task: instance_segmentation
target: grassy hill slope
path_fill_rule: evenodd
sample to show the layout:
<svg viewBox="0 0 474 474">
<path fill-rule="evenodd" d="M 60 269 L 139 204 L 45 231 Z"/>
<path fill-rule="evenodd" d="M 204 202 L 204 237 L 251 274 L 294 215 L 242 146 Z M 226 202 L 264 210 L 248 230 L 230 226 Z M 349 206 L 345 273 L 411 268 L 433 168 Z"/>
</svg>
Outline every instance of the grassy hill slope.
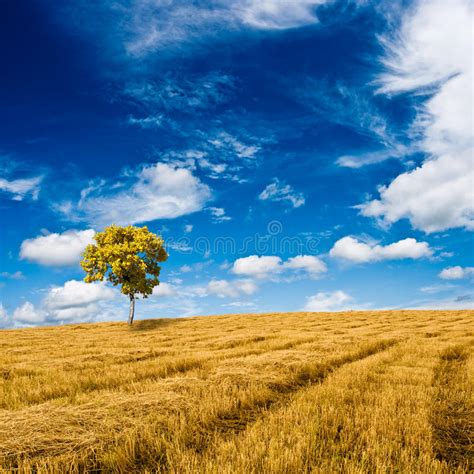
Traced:
<svg viewBox="0 0 474 474">
<path fill-rule="evenodd" d="M 5 469 L 81 472 L 85 470 L 244 473 L 322 472 L 465 472 L 474 467 L 474 414 L 473 409 L 474 359 L 474 311 L 388 311 L 382 312 L 255 314 L 137 321 L 131 329 L 124 323 L 89 324 L 0 331 L 0 465 Z"/>
</svg>

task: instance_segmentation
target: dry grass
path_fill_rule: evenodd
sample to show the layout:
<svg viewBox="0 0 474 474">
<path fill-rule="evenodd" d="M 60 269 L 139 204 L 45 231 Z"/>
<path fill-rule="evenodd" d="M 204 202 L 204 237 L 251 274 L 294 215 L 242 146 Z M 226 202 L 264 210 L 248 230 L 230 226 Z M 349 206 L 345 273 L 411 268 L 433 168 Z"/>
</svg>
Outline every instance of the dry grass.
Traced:
<svg viewBox="0 0 474 474">
<path fill-rule="evenodd" d="M 334 472 L 363 473 L 413 472 L 422 473 L 467 472 L 474 467 L 474 440 L 473 383 L 474 311 L 390 311 L 323 314 L 303 313 L 229 316 L 139 321 L 130 329 L 123 323 L 92 324 L 6 331 L 0 331 L 0 466 L 5 470 L 52 472 L 195 472 L 240 473 Z"/>
</svg>

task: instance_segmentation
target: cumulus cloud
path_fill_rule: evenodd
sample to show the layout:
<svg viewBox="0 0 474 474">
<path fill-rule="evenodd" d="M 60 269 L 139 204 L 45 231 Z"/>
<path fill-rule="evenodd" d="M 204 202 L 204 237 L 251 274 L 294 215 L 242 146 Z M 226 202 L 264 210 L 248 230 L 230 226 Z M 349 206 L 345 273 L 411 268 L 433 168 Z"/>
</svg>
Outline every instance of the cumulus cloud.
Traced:
<svg viewBox="0 0 474 474">
<path fill-rule="evenodd" d="M 29 178 L 9 180 L 0 177 L 0 190 L 10 195 L 13 200 L 17 201 L 21 201 L 27 197 L 29 197 L 33 200 L 37 200 L 39 195 L 40 187 L 43 177 L 41 176 Z"/>
<path fill-rule="evenodd" d="M 276 202 L 286 202 L 290 204 L 293 208 L 299 207 L 305 204 L 305 196 L 301 193 L 295 192 L 293 188 L 289 185 L 281 183 L 276 177 L 271 184 L 267 185 L 267 187 L 260 193 L 259 198 L 261 200 L 268 200 Z"/>
<path fill-rule="evenodd" d="M 474 267 L 468 267 L 455 266 L 451 267 L 448 267 L 444 269 L 439 273 L 439 277 L 443 279 L 450 280 L 458 280 L 467 278 L 474 275 Z"/>
<path fill-rule="evenodd" d="M 330 251 L 330 256 L 347 260 L 357 263 L 375 262 L 385 260 L 416 259 L 430 257 L 433 253 L 427 242 L 419 242 L 415 239 L 409 238 L 384 246 L 376 244 L 371 244 L 362 242 L 350 236 L 346 236 L 336 242 Z"/>
<path fill-rule="evenodd" d="M 92 243 L 95 232 L 92 228 L 83 231 L 75 230 L 70 230 L 60 234 L 55 233 L 26 240 L 22 242 L 20 250 L 20 258 L 44 265 L 51 266 L 63 266 L 74 265 L 78 263 L 85 248 L 88 244 Z"/>
<path fill-rule="evenodd" d="M 280 257 L 276 256 L 261 256 L 253 255 L 251 256 L 237 259 L 233 264 L 232 271 L 234 274 L 247 276 L 260 279 L 268 277 L 269 275 L 279 273 L 281 270 L 281 265 L 282 261 Z"/>
<path fill-rule="evenodd" d="M 22 325 L 32 325 L 44 323 L 46 319 L 47 315 L 45 311 L 37 308 L 30 302 L 25 302 L 14 310 L 12 317 L 13 322 Z"/>
<path fill-rule="evenodd" d="M 327 267 L 325 263 L 320 259 L 314 256 L 306 255 L 300 255 L 295 257 L 289 258 L 283 265 L 283 269 L 301 270 L 306 272 L 311 275 L 318 275 L 327 271 Z"/>
<path fill-rule="evenodd" d="M 96 302 L 113 298 L 115 294 L 114 290 L 107 286 L 105 282 L 89 283 L 75 280 L 71 280 L 66 282 L 63 286 L 55 287 L 51 288 L 44 300 L 44 304 L 48 309 L 55 310 L 60 310 L 70 308 L 87 306 Z"/>
<path fill-rule="evenodd" d="M 285 263 L 279 256 L 263 256 L 254 255 L 238 259 L 234 263 L 231 269 L 232 273 L 258 279 L 263 279 L 278 275 L 286 271 L 292 271 L 302 273 L 309 277 L 314 278 L 327 271 L 326 265 L 318 257 L 307 255 L 301 255 L 288 259 Z"/>
<path fill-rule="evenodd" d="M 316 294 L 307 298 L 303 311 L 314 312 L 347 311 L 351 309 L 351 303 L 354 299 L 345 292 L 339 290 L 332 292 L 319 292 Z"/>
<path fill-rule="evenodd" d="M 103 226 L 112 224 L 125 225 L 148 222 L 158 219 L 175 218 L 199 211 L 203 208 L 211 196 L 211 190 L 187 169 L 164 163 L 157 163 L 152 165 L 142 167 L 138 172 L 124 177 L 122 182 L 111 183 L 105 182 L 100 183 L 96 186 L 90 186 L 82 192 L 81 199 L 72 211 L 65 207 L 69 217 L 81 219 L 99 226 Z"/>
<path fill-rule="evenodd" d="M 474 168 L 472 164 L 474 129 L 472 109 L 473 97 L 473 81 L 472 68 L 473 60 L 472 33 L 474 26 L 474 6 L 469 0 L 455 0 L 451 2 L 418 2 L 403 18 L 400 30 L 382 40 L 386 52 L 382 60 L 385 65 L 385 72 L 379 76 L 380 93 L 389 94 L 431 92 L 430 98 L 417 110 L 417 116 L 412 125 L 411 134 L 419 139 L 418 147 L 427 154 L 427 158 L 418 168 L 400 175 L 388 185 L 379 187 L 380 198 L 365 203 L 360 206 L 362 215 L 376 218 L 388 225 L 404 218 L 409 219 L 413 227 L 429 233 L 459 227 L 474 230 L 474 201 L 472 197 L 472 184 L 474 180 Z"/>
<path fill-rule="evenodd" d="M 165 282 L 161 282 L 159 285 L 154 287 L 152 295 L 154 296 L 161 297 L 171 297 L 177 295 L 177 290 L 175 286 L 171 284 Z"/>
<path fill-rule="evenodd" d="M 391 224 L 403 218 L 408 218 L 414 228 L 430 233 L 457 227 L 463 227 L 469 230 L 474 229 L 472 198 L 473 168 L 471 162 L 472 150 L 465 150 L 454 154 L 446 154 L 427 162 L 414 170 L 400 175 L 388 186 L 379 187 L 380 199 L 371 201 L 359 206 L 362 216 L 380 218 L 382 224 Z"/>
<path fill-rule="evenodd" d="M 116 297 L 117 292 L 111 288 L 107 286 L 105 282 L 91 283 L 89 284 L 82 281 L 71 280 L 64 283 L 64 285 L 51 287 L 47 292 L 45 296 L 37 307 L 28 301 L 15 309 L 7 325 L 20 326 L 40 325 L 47 323 L 55 324 L 60 323 L 92 321 L 101 318 L 103 311 L 102 303 L 109 302 Z"/>
</svg>

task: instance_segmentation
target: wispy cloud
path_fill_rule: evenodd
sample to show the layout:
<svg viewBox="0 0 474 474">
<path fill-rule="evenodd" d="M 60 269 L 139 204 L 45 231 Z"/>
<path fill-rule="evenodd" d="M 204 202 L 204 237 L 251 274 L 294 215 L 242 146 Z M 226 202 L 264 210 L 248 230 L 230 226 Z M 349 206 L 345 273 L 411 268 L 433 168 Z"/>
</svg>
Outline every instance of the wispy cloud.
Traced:
<svg viewBox="0 0 474 474">
<path fill-rule="evenodd" d="M 299 27 L 317 23 L 316 7 L 323 4 L 327 3 L 328 0 L 249 0 L 240 2 L 240 6 L 234 9 L 236 15 L 243 23 L 255 28 L 266 30 L 281 30 Z"/>
<path fill-rule="evenodd" d="M 188 75 L 168 74 L 152 80 L 145 80 L 129 82 L 114 100 L 122 100 L 145 110 L 169 114 L 175 112 L 182 114 L 196 115 L 200 112 L 211 110 L 230 99 L 235 91 L 235 79 L 230 75 L 221 73 L 217 71 L 213 71 L 200 75 Z"/>
<path fill-rule="evenodd" d="M 338 158 L 336 162 L 339 166 L 356 169 L 365 166 L 379 163 L 391 159 L 402 159 L 416 151 L 415 149 L 401 145 L 395 145 L 394 143 L 393 147 L 376 151 L 349 155 L 344 155 Z"/>
<path fill-rule="evenodd" d="M 351 129 L 362 135 L 373 139 L 378 144 L 390 148 L 395 142 L 386 119 L 376 106 L 369 88 L 350 86 L 341 82 L 330 84 L 326 81 L 309 77 L 301 78 L 299 86 L 295 88 L 293 93 L 303 106 L 309 108 L 324 121 L 341 125 Z"/>
<path fill-rule="evenodd" d="M 28 197 L 33 200 L 37 200 L 41 189 L 42 176 L 32 177 L 33 178 L 15 179 L 10 180 L 0 177 L 0 191 L 2 191 L 11 197 L 14 201 L 21 201 Z"/>
<path fill-rule="evenodd" d="M 266 188 L 260 193 L 259 198 L 261 200 L 267 200 L 275 202 L 285 202 L 289 204 L 294 208 L 297 208 L 305 204 L 305 198 L 303 194 L 295 191 L 290 185 L 281 182 L 276 178 L 274 178 L 273 182 L 266 186 Z"/>
<path fill-rule="evenodd" d="M 211 189 L 203 183 L 188 169 L 178 167 L 163 163 L 156 164 L 143 166 L 134 172 L 130 172 L 115 182 L 102 181 L 97 184 L 85 188 L 81 194 L 81 198 L 76 204 L 62 205 L 59 209 L 65 213 L 65 217 L 74 220 L 83 220 L 89 223 L 100 227 L 112 224 L 125 225 L 148 222 L 158 219 L 169 219 L 178 217 L 202 210 L 211 197 Z"/>
<path fill-rule="evenodd" d="M 150 0 L 135 1 L 131 0 L 122 0 L 118 2 L 109 0 L 98 4 L 81 4 L 70 11 L 71 16 L 75 14 L 77 23 L 86 17 L 106 19 L 102 24 L 108 31 L 110 38 L 120 42 L 125 54 L 140 58 L 154 52 L 189 46 L 196 48 L 211 40 L 216 40 L 246 30 L 270 31 L 291 29 L 318 23 L 317 7 L 328 0 L 214 0 L 210 2 L 191 2 L 184 0 L 169 2 Z M 93 33 L 91 24 L 81 27 L 89 30 Z"/>
<path fill-rule="evenodd" d="M 412 125 L 411 135 L 419 137 L 417 146 L 426 153 L 427 158 L 422 165 L 414 170 L 401 174 L 388 185 L 379 187 L 380 198 L 369 201 L 360 206 L 362 215 L 376 218 L 389 225 L 403 218 L 409 219 L 413 227 L 429 233 L 459 227 L 474 230 L 472 188 L 474 180 L 474 168 L 471 163 L 474 149 L 474 128 L 472 110 L 473 97 L 472 52 L 472 33 L 474 26 L 474 7 L 469 0 L 456 0 L 452 2 L 419 2 L 405 14 L 400 29 L 381 39 L 386 51 L 382 60 L 386 70 L 379 76 L 379 92 L 388 95 L 404 93 L 416 94 L 430 92 L 429 98 L 417 111 L 417 116 Z"/>
<path fill-rule="evenodd" d="M 160 155 L 160 160 L 175 166 L 186 168 L 193 171 L 198 169 L 212 179 L 222 179 L 241 182 L 246 179 L 241 176 L 245 170 L 254 168 L 260 164 L 259 159 L 263 144 L 270 139 L 261 140 L 248 134 L 244 139 L 223 130 L 213 130 L 205 132 L 196 131 L 192 137 L 187 137 L 187 141 L 192 143 L 193 147 L 182 151 L 174 151 Z M 246 131 L 242 131 L 239 135 L 244 135 Z"/>
<path fill-rule="evenodd" d="M 140 118 L 134 117 L 132 114 L 128 119 L 128 124 L 140 127 L 146 129 L 158 128 L 162 126 L 163 122 L 163 115 L 151 115 Z"/>
<path fill-rule="evenodd" d="M 224 209 L 223 208 L 215 207 L 209 207 L 205 209 L 211 214 L 213 222 L 223 222 L 231 220 L 231 217 L 227 216 Z"/>
</svg>

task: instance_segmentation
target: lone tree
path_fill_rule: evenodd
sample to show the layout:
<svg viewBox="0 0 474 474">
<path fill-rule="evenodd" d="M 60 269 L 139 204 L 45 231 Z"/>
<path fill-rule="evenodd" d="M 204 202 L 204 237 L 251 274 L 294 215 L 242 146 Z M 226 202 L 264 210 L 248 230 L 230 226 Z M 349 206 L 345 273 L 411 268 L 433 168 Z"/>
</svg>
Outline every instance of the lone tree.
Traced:
<svg viewBox="0 0 474 474">
<path fill-rule="evenodd" d="M 102 232 L 97 232 L 94 238 L 97 243 L 86 246 L 81 263 L 82 268 L 87 274 L 84 280 L 88 283 L 96 281 L 101 281 L 105 278 L 115 286 L 121 285 L 121 292 L 130 297 L 130 308 L 128 321 L 129 325 L 133 324 L 136 295 L 142 295 L 145 299 L 153 292 L 153 288 L 159 284 L 159 276 L 161 268 L 158 264 L 167 260 L 168 256 L 162 238 L 149 231 L 147 227 L 139 227 L 131 226 L 123 227 L 111 225 Z"/>
</svg>

